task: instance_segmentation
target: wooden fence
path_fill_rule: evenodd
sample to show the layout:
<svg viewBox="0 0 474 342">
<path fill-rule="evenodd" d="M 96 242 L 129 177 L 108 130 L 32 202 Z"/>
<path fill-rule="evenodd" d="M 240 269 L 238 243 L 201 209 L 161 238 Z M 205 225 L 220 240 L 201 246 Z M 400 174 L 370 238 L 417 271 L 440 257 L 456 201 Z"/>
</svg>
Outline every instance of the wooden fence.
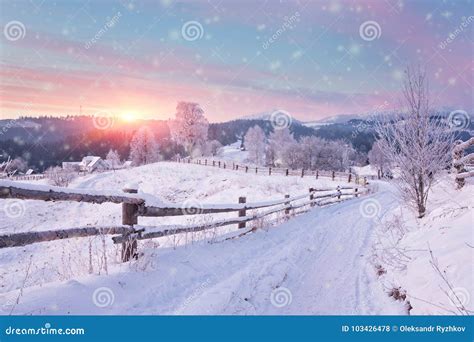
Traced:
<svg viewBox="0 0 474 342">
<path fill-rule="evenodd" d="M 38 180 L 46 178 L 44 174 L 36 174 L 34 175 L 23 175 L 5 176 L 0 176 L 0 179 L 18 180 L 22 181 L 27 180 Z"/>
<path fill-rule="evenodd" d="M 122 261 L 128 261 L 133 257 L 137 257 L 137 241 L 184 233 L 200 231 L 235 224 L 240 228 L 246 228 L 246 223 L 282 211 L 288 216 L 291 210 L 306 207 L 321 206 L 362 195 L 367 192 L 367 188 L 362 188 L 346 186 L 331 188 L 310 188 L 308 193 L 296 196 L 285 195 L 283 199 L 254 203 L 247 203 L 246 197 L 240 197 L 237 204 L 209 204 L 203 205 L 196 203 L 171 205 L 153 205 L 153 202 L 162 203 L 150 195 L 146 195 L 146 199 L 140 197 L 137 189 L 127 188 L 120 192 L 99 192 L 92 190 L 71 190 L 66 188 L 42 186 L 9 181 L 0 180 L 0 199 L 40 200 L 45 201 L 70 201 L 100 204 L 105 203 L 114 203 L 122 205 L 122 225 L 105 227 L 82 227 L 67 229 L 0 235 L 0 248 L 15 247 L 41 242 L 80 237 L 94 236 L 103 234 L 117 235 L 111 238 L 115 244 L 122 244 Z M 147 227 L 138 226 L 138 217 L 160 217 L 225 213 L 237 212 L 237 217 L 223 219 L 211 223 L 194 226 L 183 226 L 177 225 L 169 226 Z M 257 209 L 262 211 L 248 214 L 247 211 Z"/>
<path fill-rule="evenodd" d="M 367 184 L 367 178 L 376 179 L 377 177 L 368 176 L 360 177 L 359 175 L 349 172 L 350 173 L 332 171 L 318 170 L 296 169 L 284 168 L 251 166 L 230 161 L 207 159 L 202 159 L 178 158 L 177 163 L 191 163 L 199 165 L 216 167 L 218 168 L 227 169 L 249 173 L 272 176 L 273 175 L 296 176 L 301 177 L 330 178 L 334 181 L 341 180 L 351 183 L 352 182 L 356 184 L 365 185 Z"/>
<path fill-rule="evenodd" d="M 474 146 L 474 137 L 471 137 L 470 139 L 464 142 L 460 140 L 456 141 L 452 153 L 453 159 L 452 163 L 454 170 L 456 174 L 455 178 L 456 184 L 458 188 L 462 188 L 465 184 L 465 179 L 470 177 L 474 177 L 474 169 L 467 169 L 468 164 L 474 162 L 474 152 L 464 156 L 464 150 L 468 149 L 469 147 Z"/>
</svg>

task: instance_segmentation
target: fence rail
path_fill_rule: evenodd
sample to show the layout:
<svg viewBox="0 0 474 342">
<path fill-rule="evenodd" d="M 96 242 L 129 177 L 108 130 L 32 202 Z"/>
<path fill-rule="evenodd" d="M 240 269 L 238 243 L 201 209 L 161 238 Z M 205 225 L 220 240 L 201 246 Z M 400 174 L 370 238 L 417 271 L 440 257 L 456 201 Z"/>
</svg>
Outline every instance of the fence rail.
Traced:
<svg viewBox="0 0 474 342">
<path fill-rule="evenodd" d="M 346 186 L 330 188 L 310 188 L 308 193 L 294 196 L 287 195 L 282 199 L 251 203 L 246 203 L 246 197 L 239 197 L 239 203 L 229 204 L 163 204 L 154 196 L 147 194 L 139 194 L 136 188 L 125 188 L 123 192 L 109 191 L 100 192 L 93 190 L 73 190 L 65 188 L 28 184 L 10 181 L 0 180 L 0 199 L 10 199 L 52 201 L 71 201 L 97 204 L 108 203 L 122 204 L 122 226 L 98 227 L 83 227 L 68 229 L 19 233 L 0 235 L 0 248 L 24 246 L 34 243 L 89 236 L 102 235 L 119 235 L 112 237 L 113 243 L 122 243 L 122 261 L 127 261 L 136 256 L 137 241 L 190 232 L 195 232 L 229 225 L 238 224 L 238 228 L 246 228 L 246 223 L 282 211 L 287 215 L 293 210 L 308 206 L 325 205 L 365 194 L 369 190 L 365 188 Z M 138 217 L 160 217 L 224 213 L 237 212 L 237 217 L 218 220 L 207 224 L 188 226 L 175 225 L 171 226 L 145 227 L 138 225 Z M 249 210 L 263 210 L 267 210 L 248 214 Z"/>
<path fill-rule="evenodd" d="M 462 188 L 465 184 L 465 179 L 470 177 L 474 177 L 474 170 L 467 168 L 470 163 L 474 162 L 474 152 L 464 156 L 464 151 L 470 147 L 474 145 L 474 137 L 472 137 L 466 141 L 457 140 L 454 147 L 452 151 L 452 156 L 453 158 L 452 163 L 453 167 L 456 174 L 455 178 L 456 184 L 458 188 Z"/>
<path fill-rule="evenodd" d="M 291 176 L 306 177 L 311 176 L 317 179 L 321 177 L 330 178 L 334 181 L 337 180 L 344 180 L 349 183 L 353 182 L 354 184 L 367 185 L 367 179 L 375 179 L 378 177 L 366 176 L 361 177 L 353 172 L 343 172 L 320 170 L 297 169 L 270 167 L 254 166 L 224 160 L 204 159 L 178 158 L 177 163 L 190 163 L 205 166 L 209 166 L 237 171 L 241 171 L 247 173 L 252 173 L 262 175 L 278 175 Z"/>
</svg>

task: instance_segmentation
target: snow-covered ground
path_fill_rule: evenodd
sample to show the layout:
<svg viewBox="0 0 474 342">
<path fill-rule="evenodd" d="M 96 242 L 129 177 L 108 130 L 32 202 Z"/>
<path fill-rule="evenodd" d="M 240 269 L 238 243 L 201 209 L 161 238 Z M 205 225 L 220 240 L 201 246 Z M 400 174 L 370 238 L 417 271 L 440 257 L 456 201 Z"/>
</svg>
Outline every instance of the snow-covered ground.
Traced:
<svg viewBox="0 0 474 342">
<path fill-rule="evenodd" d="M 110 190 L 116 193 L 130 183 L 138 183 L 141 192 L 152 194 L 166 202 L 180 203 L 187 201 L 191 204 L 237 204 L 239 196 L 246 196 L 249 203 L 277 199 L 283 199 L 285 194 L 298 195 L 307 193 L 310 187 L 334 187 L 345 183 L 322 178 L 318 180 L 311 178 L 255 175 L 190 164 L 159 163 L 127 170 L 95 174 L 78 178 L 69 186 L 73 190 Z M 0 293 L 15 290 L 23 286 L 41 285 L 52 281 L 67 280 L 88 273 L 103 274 L 108 264 L 115 264 L 120 259 L 120 247 L 111 243 L 110 236 L 89 238 L 71 239 L 0 250 Z M 121 205 L 108 203 L 99 205 L 73 202 L 50 202 L 11 200 L 0 200 L 0 234 L 91 226 L 108 226 L 121 224 Z M 164 247 L 181 245 L 191 240 L 204 239 L 214 239 L 218 235 L 237 231 L 236 225 L 182 236 L 174 236 L 154 240 Z M 156 218 L 139 217 L 139 224 L 153 226 L 176 224 L 186 224 L 209 223 L 210 219 L 209 215 Z M 236 213 L 211 215 L 217 220 Z M 39 181 L 34 184 L 44 184 L 46 181 Z"/>
<path fill-rule="evenodd" d="M 405 300 L 396 300 L 388 295 L 395 288 L 401 287 L 413 307 L 410 313 L 431 314 L 447 314 L 437 306 L 449 307 L 449 302 L 443 302 L 442 279 L 437 277 L 429 263 L 427 240 L 442 270 L 447 269 L 449 281 L 461 290 L 460 295 L 473 297 L 472 266 L 472 201 L 467 194 L 472 190 L 472 183 L 461 191 L 455 191 L 450 179 L 438 185 L 431 200 L 429 214 L 422 222 L 414 218 L 413 212 L 401 207 L 394 186 L 384 181 L 372 181 L 373 194 L 326 207 L 316 207 L 305 213 L 273 226 L 261 221 L 255 232 L 236 238 L 235 228 L 210 232 L 197 237 L 181 236 L 187 243 L 172 237 L 139 242 L 141 257 L 129 263 L 117 263 L 120 248 L 110 245 L 110 237 L 90 239 L 73 239 L 0 250 L 1 275 L 0 314 L 344 314 L 407 314 L 409 307 Z M 297 195 L 314 186 L 334 186 L 340 184 L 327 179 L 255 175 L 190 164 L 159 163 L 134 169 L 88 176 L 75 181 L 72 188 L 120 190 L 127 183 L 140 181 L 140 189 L 169 202 L 180 202 L 191 199 L 206 203 L 236 203 L 239 196 L 246 195 L 249 202 L 279 198 L 288 193 Z M 0 232 L 62 228 L 90 224 L 120 224 L 120 206 L 73 203 L 49 203 L 26 201 L 24 216 L 16 220 L 0 218 Z M 398 221 L 407 232 L 396 238 L 409 258 L 400 263 L 389 256 L 394 229 L 388 229 L 400 213 Z M 153 225 L 175 223 L 184 218 L 140 219 L 140 224 Z M 468 299 L 463 302 L 472 309 L 472 301 Z M 103 253 L 102 241 L 106 246 L 107 253 Z M 0 205 L 6 205 L 9 201 L 1 200 Z"/>
<path fill-rule="evenodd" d="M 474 183 L 471 178 L 461 190 L 455 190 L 453 177 L 446 177 L 435 185 L 428 201 L 428 213 L 424 219 L 417 219 L 411 210 L 401 206 L 394 208 L 392 215 L 386 219 L 381 221 L 376 232 L 374 263 L 380 270 L 382 284 L 388 291 L 399 288 L 401 295 L 405 294 L 412 307 L 411 314 L 474 314 L 474 200 L 473 194 Z"/>
<path fill-rule="evenodd" d="M 371 236 L 374 220 L 361 214 L 360 207 L 368 198 L 359 198 L 328 207 L 314 209 L 310 212 L 296 217 L 276 227 L 260 230 L 240 238 L 210 244 L 202 241 L 185 247 L 156 249 L 151 245 L 144 249 L 144 256 L 132 263 L 117 265 L 111 269 L 108 276 L 82 276 L 70 281 L 53 283 L 25 288 L 21 294 L 19 304 L 13 304 L 20 294 L 19 290 L 4 294 L 4 301 L 10 303 L 3 311 L 12 310 L 19 314 L 242 314 L 403 314 L 405 310 L 402 304 L 392 300 L 384 293 L 367 261 L 370 254 Z M 388 191 L 381 191 L 373 196 L 389 210 L 395 201 Z"/>
<path fill-rule="evenodd" d="M 355 172 L 357 175 L 362 176 L 377 176 L 377 169 L 371 165 L 369 164 L 370 165 L 362 166 L 355 166 L 351 167 L 354 173 Z"/>
<path fill-rule="evenodd" d="M 244 163 L 242 164 L 248 163 L 248 151 L 244 151 L 240 150 L 241 142 L 239 141 L 232 144 L 224 146 L 220 148 L 216 157 L 216 159 L 221 160 L 227 160 L 232 161 L 238 163 Z"/>
</svg>

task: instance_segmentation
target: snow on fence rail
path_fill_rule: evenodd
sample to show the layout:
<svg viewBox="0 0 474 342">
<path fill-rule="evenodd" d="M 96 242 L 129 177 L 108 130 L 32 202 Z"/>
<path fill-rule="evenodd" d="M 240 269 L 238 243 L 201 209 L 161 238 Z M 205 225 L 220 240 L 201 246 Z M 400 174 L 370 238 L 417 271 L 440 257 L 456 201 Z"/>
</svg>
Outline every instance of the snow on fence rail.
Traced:
<svg viewBox="0 0 474 342">
<path fill-rule="evenodd" d="M 193 163 L 199 165 L 216 167 L 226 169 L 231 169 L 237 171 L 242 171 L 248 173 L 262 174 L 271 176 L 275 174 L 289 176 L 298 176 L 302 177 L 309 176 L 313 176 L 317 179 L 320 177 L 324 177 L 331 178 L 333 181 L 337 179 L 345 180 L 349 183 L 353 182 L 356 184 L 366 185 L 368 176 L 360 177 L 357 174 L 333 171 L 298 169 L 295 170 L 287 168 L 263 167 L 245 165 L 233 162 L 209 159 L 202 159 L 178 158 L 177 163 Z M 368 177 L 375 179 L 375 177 Z"/>
<path fill-rule="evenodd" d="M 472 137 L 466 141 L 457 140 L 454 147 L 452 152 L 453 160 L 452 164 L 454 169 L 456 173 L 455 180 L 458 188 L 462 188 L 465 184 L 465 178 L 474 177 L 474 170 L 467 170 L 466 167 L 468 164 L 474 162 L 474 152 L 464 156 L 464 150 L 474 145 L 474 137 Z"/>
<path fill-rule="evenodd" d="M 235 224 L 240 228 L 246 228 L 246 222 L 251 221 L 282 211 L 287 215 L 293 210 L 306 206 L 325 205 L 361 195 L 367 192 L 366 188 L 360 189 L 356 187 L 347 186 L 332 188 L 310 188 L 309 193 L 295 196 L 285 195 L 284 199 L 252 203 L 246 203 L 246 197 L 239 197 L 239 204 L 213 204 L 209 205 L 193 204 L 165 204 L 155 197 L 144 193 L 138 193 L 138 189 L 131 187 L 123 189 L 123 192 L 70 189 L 59 187 L 36 185 L 0 180 L 0 199 L 40 200 L 45 201 L 72 201 L 98 204 L 105 203 L 114 203 L 122 205 L 122 225 L 106 227 L 83 227 L 67 229 L 0 235 L 0 248 L 25 246 L 34 243 L 73 238 L 100 235 L 119 235 L 112 238 L 113 242 L 122 244 L 122 261 L 127 261 L 136 256 L 137 241 L 190 232 L 195 232 Z M 228 213 L 237 212 L 239 217 L 226 219 L 196 226 L 173 226 L 143 227 L 138 225 L 138 216 L 161 217 L 184 215 L 194 215 L 220 213 Z M 263 212 L 255 213 L 248 215 L 246 210 L 267 209 Z"/>
</svg>

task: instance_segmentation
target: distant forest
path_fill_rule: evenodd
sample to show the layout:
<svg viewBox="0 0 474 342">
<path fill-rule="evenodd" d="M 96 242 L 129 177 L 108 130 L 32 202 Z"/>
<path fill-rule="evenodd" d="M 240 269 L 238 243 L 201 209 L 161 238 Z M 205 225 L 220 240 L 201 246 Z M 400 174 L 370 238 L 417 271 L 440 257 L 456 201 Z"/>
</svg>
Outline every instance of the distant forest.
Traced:
<svg viewBox="0 0 474 342">
<path fill-rule="evenodd" d="M 145 125 L 152 129 L 160 145 L 160 153 L 166 161 L 179 154 L 183 155 L 184 151 L 180 146 L 171 141 L 169 129 L 166 121 L 158 120 L 139 120 L 130 123 L 118 122 L 111 122 L 107 129 L 99 129 L 91 116 L 71 116 L 67 117 L 42 117 L 38 118 L 24 117 L 14 120 L 0 120 L 0 159 L 22 157 L 27 160 L 30 167 L 41 172 L 50 166 L 59 165 L 64 161 L 76 161 L 87 155 L 96 155 L 104 157 L 110 149 L 117 150 L 122 159 L 127 159 L 130 152 L 130 141 L 135 131 L 140 127 Z M 323 126 L 317 129 L 307 127 L 298 122 L 293 122 L 289 129 L 297 140 L 304 136 L 316 136 L 329 140 L 342 140 L 351 144 L 359 152 L 366 153 L 370 150 L 374 140 L 374 134 L 370 124 L 355 120 L 342 124 L 332 124 Z M 257 125 L 261 127 L 267 135 L 274 129 L 268 120 L 234 120 L 227 122 L 210 124 L 208 134 L 209 140 L 217 140 L 224 146 L 235 142 L 242 138 L 250 127 Z"/>
</svg>

